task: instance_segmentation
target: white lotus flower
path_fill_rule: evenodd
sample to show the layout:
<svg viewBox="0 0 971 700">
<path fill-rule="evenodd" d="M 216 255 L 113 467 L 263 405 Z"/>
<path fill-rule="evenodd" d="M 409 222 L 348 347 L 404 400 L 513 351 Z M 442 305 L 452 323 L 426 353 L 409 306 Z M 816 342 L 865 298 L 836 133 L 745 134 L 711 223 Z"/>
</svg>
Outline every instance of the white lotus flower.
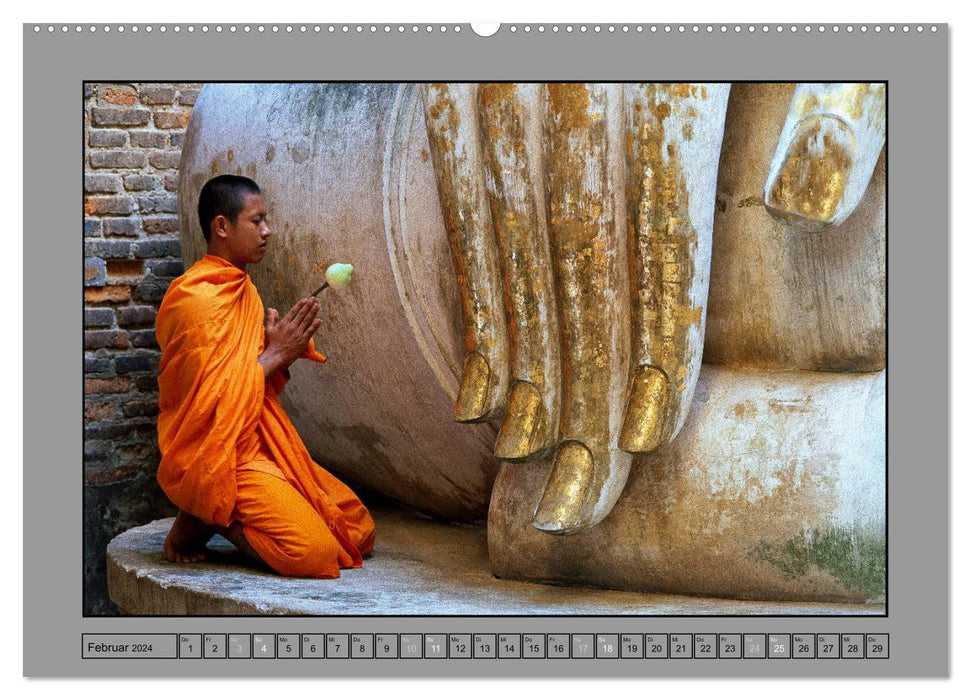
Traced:
<svg viewBox="0 0 971 700">
<path fill-rule="evenodd" d="M 351 282 L 353 277 L 354 271 L 353 265 L 344 263 L 334 263 L 327 268 L 325 275 L 326 282 L 331 286 L 337 289 L 342 289 L 347 287 Z"/>
</svg>

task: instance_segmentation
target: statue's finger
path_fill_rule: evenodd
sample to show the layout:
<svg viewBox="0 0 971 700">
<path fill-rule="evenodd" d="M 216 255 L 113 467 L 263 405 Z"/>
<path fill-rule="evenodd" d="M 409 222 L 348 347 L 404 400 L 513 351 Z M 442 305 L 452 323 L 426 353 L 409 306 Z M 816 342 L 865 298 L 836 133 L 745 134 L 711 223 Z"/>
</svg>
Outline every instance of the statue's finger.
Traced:
<svg viewBox="0 0 971 700">
<path fill-rule="evenodd" d="M 455 411 L 455 421 L 470 422 L 486 421 L 501 411 L 509 377 L 507 339 L 495 240 L 483 178 L 476 109 L 475 84 L 423 84 L 422 89 L 425 118 L 431 154 L 435 167 L 439 196 L 459 287 L 465 331 L 466 358 Z"/>
<path fill-rule="evenodd" d="M 881 83 L 817 83 L 798 85 L 766 180 L 764 198 L 766 209 L 776 219 L 794 228 L 809 231 L 824 230 L 841 224 L 854 211 L 864 195 L 885 141 L 885 85 Z"/>
<path fill-rule="evenodd" d="M 724 84 L 644 84 L 625 87 L 625 112 L 627 184 L 628 252 L 631 262 L 631 379 L 620 446 L 629 452 L 649 452 L 670 441 L 680 429 L 688 413 L 702 360 L 718 163 L 730 85 Z"/>
<path fill-rule="evenodd" d="M 619 119 L 623 96 L 622 86 L 598 84 L 547 84 L 544 111 L 550 244 L 560 322 L 562 377 L 562 398 L 558 431 L 559 444 L 545 489 L 536 509 L 533 526 L 554 534 L 568 534 L 593 526 L 609 513 L 625 485 L 632 457 L 616 447 L 628 370 L 629 317 L 626 296 L 616 291 L 625 288 L 627 258 L 623 232 L 618 223 L 614 193 L 618 184 L 622 145 L 610 140 L 610 121 Z"/>
<path fill-rule="evenodd" d="M 560 377 L 559 336 L 552 267 L 546 225 L 542 170 L 545 159 L 542 150 L 542 86 L 500 83 L 480 85 L 478 91 L 478 114 L 486 176 L 485 180 L 496 237 L 508 325 L 510 365 L 510 385 L 505 414 L 496 443 L 495 454 L 502 459 L 517 460 L 541 453 L 553 445 L 559 418 L 560 396 Z"/>
</svg>

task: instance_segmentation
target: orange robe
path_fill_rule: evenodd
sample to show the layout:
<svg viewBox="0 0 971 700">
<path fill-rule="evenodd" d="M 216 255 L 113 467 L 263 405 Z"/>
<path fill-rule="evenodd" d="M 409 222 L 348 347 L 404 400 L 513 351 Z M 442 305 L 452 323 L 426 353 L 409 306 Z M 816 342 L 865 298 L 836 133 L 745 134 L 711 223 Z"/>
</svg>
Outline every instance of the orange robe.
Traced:
<svg viewBox="0 0 971 700">
<path fill-rule="evenodd" d="M 220 257 L 207 255 L 171 284 L 157 315 L 156 332 L 163 355 L 160 362 L 158 431 L 161 460 L 157 476 L 162 489 L 175 505 L 206 522 L 224 527 L 239 520 L 249 542 L 269 566 L 284 575 L 329 578 L 339 577 L 339 568 L 360 567 L 363 556 L 373 548 L 374 524 L 365 507 L 346 485 L 314 463 L 276 396 L 288 379 L 279 372 L 266 379 L 257 360 L 264 348 L 264 312 L 261 298 L 247 274 Z M 304 357 L 320 362 L 327 361 L 310 342 Z"/>
</svg>

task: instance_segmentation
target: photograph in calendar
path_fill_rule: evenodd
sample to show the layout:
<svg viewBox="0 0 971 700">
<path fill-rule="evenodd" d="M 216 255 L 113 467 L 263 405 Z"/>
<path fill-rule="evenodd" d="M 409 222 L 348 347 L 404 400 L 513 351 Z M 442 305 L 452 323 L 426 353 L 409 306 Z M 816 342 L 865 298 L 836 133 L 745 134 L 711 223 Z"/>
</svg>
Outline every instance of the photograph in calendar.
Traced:
<svg viewBox="0 0 971 700">
<path fill-rule="evenodd" d="M 84 615 L 884 615 L 886 611 L 886 83 L 110 83 L 84 84 Z"/>
</svg>

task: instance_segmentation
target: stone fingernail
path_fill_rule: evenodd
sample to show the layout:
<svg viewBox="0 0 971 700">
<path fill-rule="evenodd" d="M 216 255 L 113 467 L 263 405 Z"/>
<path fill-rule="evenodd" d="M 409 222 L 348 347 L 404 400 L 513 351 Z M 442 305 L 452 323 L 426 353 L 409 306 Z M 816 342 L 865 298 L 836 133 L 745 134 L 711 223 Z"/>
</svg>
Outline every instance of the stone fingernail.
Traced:
<svg viewBox="0 0 971 700">
<path fill-rule="evenodd" d="M 534 515 L 533 527 L 552 534 L 570 534 L 583 528 L 592 518 L 592 504 L 588 504 L 588 495 L 593 478 L 594 466 L 593 457 L 589 449 L 580 442 L 565 442 L 559 449 L 543 495 Z"/>
<path fill-rule="evenodd" d="M 470 352 L 466 357 L 463 374 L 458 395 L 454 416 L 454 420 L 460 422 L 473 422 L 483 418 L 487 408 L 486 403 L 490 378 L 490 368 L 485 358 L 477 352 Z"/>
<path fill-rule="evenodd" d="M 659 447 L 663 438 L 668 409 L 669 384 L 664 372 L 654 367 L 645 365 L 637 369 L 631 389 L 631 393 L 619 442 L 620 448 L 631 453 L 649 452 Z"/>
<path fill-rule="evenodd" d="M 854 135 L 848 124 L 840 118 L 829 115 L 812 115 L 799 122 L 789 143 L 784 161 L 765 188 L 765 207 L 776 220 L 805 231 L 820 231 L 838 224 L 845 218 L 844 193 L 853 167 Z"/>
<path fill-rule="evenodd" d="M 539 391 L 532 383 L 525 381 L 515 381 L 509 395 L 505 418 L 500 429 L 495 448 L 495 455 L 502 459 L 522 459 L 543 447 L 541 438 L 543 418 L 542 400 Z"/>
</svg>

